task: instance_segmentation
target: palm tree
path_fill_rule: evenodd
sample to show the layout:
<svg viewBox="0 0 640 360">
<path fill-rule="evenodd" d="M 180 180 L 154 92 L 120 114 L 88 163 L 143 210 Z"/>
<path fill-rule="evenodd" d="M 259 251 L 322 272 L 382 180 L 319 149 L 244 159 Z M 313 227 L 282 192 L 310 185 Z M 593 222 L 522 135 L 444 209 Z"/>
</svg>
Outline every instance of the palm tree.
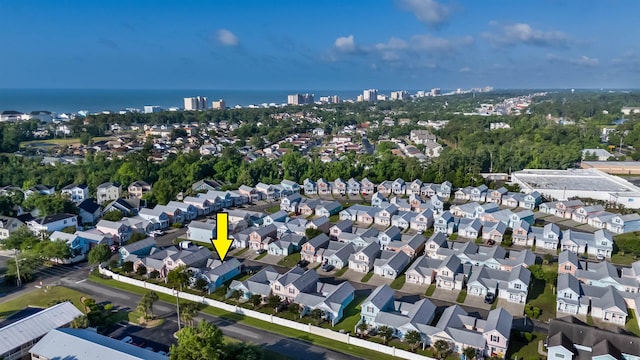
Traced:
<svg viewBox="0 0 640 360">
<path fill-rule="evenodd" d="M 464 347 L 463 354 L 465 355 L 465 359 L 468 360 L 472 360 L 476 358 L 477 354 L 476 349 L 471 347 L 466 347 L 465 349 Z"/>
<path fill-rule="evenodd" d="M 70 325 L 71 328 L 80 329 L 86 328 L 89 326 L 88 317 L 85 315 L 80 315 L 73 319 Z"/>
<path fill-rule="evenodd" d="M 322 310 L 320 309 L 313 309 L 310 314 L 311 318 L 315 321 L 316 325 L 319 325 L 321 321 L 324 314 Z"/>
<path fill-rule="evenodd" d="M 142 296 L 142 297 L 137 305 L 137 306 L 136 310 L 144 315 L 144 320 L 148 319 L 148 314 L 150 306 L 150 303 L 149 298 L 146 294 Z"/>
<path fill-rule="evenodd" d="M 393 329 L 387 326 L 382 325 L 378 329 L 378 334 L 383 340 L 384 344 L 388 344 L 387 343 L 392 337 L 393 333 Z"/>
<path fill-rule="evenodd" d="M 420 343 L 422 341 L 422 337 L 420 333 L 418 331 L 412 330 L 406 333 L 404 337 L 405 341 L 410 345 L 412 351 L 415 351 L 417 347 Z"/>
<path fill-rule="evenodd" d="M 358 324 L 357 329 L 358 333 L 362 335 L 363 334 L 368 330 L 368 324 L 364 323 L 366 322 L 360 322 L 362 323 Z"/>
<path fill-rule="evenodd" d="M 180 303 L 180 317 L 182 322 L 187 326 L 193 326 L 193 322 L 194 318 L 198 313 L 198 304 L 188 301 L 186 302 Z"/>
<path fill-rule="evenodd" d="M 444 340 L 438 340 L 433 345 L 437 352 L 439 357 L 442 358 L 446 357 L 446 356 L 450 350 L 450 343 Z"/>
</svg>

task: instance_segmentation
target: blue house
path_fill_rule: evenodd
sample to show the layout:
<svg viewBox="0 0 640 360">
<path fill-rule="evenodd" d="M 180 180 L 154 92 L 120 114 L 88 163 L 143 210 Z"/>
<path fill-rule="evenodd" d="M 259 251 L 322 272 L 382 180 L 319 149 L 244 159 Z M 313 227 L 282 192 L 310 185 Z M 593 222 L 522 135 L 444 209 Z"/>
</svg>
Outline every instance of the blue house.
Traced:
<svg viewBox="0 0 640 360">
<path fill-rule="evenodd" d="M 312 180 L 308 178 L 304 180 L 303 185 L 304 189 L 304 193 L 308 195 L 311 194 L 317 194 L 317 188 L 316 183 Z"/>
<path fill-rule="evenodd" d="M 194 282 L 196 277 L 201 277 L 208 281 L 207 289 L 210 294 L 235 277 L 241 274 L 242 266 L 240 262 L 235 258 L 230 258 L 222 263 L 218 260 L 213 260 L 209 267 L 209 271 L 201 272 L 194 277 Z"/>
<path fill-rule="evenodd" d="M 284 179 L 286 180 L 282 180 L 280 185 L 281 185 L 283 190 L 281 196 L 290 195 L 290 194 L 299 193 L 300 191 L 300 185 L 294 181 L 288 180 Z"/>
<path fill-rule="evenodd" d="M 389 201 L 388 200 L 384 195 L 379 192 L 377 192 L 373 194 L 371 202 L 371 206 L 379 208 L 381 208 L 383 203 L 387 203 Z"/>
<path fill-rule="evenodd" d="M 131 255 L 144 256 L 149 255 L 152 249 L 157 246 L 157 241 L 153 238 L 150 237 L 145 239 L 135 242 L 131 244 L 120 247 L 119 252 L 121 261 L 122 261 Z"/>
</svg>

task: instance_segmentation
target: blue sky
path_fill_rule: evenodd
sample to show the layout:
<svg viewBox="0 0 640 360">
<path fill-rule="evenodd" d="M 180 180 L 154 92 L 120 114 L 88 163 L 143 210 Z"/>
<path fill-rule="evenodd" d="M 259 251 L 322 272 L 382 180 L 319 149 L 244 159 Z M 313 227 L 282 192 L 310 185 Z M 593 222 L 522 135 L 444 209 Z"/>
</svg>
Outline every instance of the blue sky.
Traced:
<svg viewBox="0 0 640 360">
<path fill-rule="evenodd" d="M 208 1 L 72 1 L 0 0 L 0 41 L 4 49 L 0 59 L 0 88 L 220 89 L 428 89 L 434 87 L 448 89 L 492 86 L 499 88 L 637 88 L 640 77 L 640 51 L 637 24 L 640 2 L 635 0 L 521 0 L 469 1 L 420 0 L 228 1 L 224 0 Z"/>
</svg>

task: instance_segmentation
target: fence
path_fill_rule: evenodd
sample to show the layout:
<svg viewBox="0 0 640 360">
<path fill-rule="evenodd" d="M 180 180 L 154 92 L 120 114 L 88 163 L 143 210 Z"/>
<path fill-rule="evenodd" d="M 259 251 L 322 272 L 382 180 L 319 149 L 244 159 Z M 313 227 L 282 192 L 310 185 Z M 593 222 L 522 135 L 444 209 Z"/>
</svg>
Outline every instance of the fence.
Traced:
<svg viewBox="0 0 640 360">
<path fill-rule="evenodd" d="M 178 293 L 180 298 L 200 303 L 267 322 L 320 336 L 348 344 L 379 352 L 408 360 L 435 360 L 435 359 L 392 347 L 354 337 L 328 329 L 323 328 L 297 322 L 271 315 L 239 307 L 205 297 L 184 292 L 178 292 L 172 289 L 138 280 L 114 273 L 99 266 L 99 272 L 104 275 L 108 276 L 117 281 L 129 284 L 169 295 L 174 296 Z"/>
</svg>

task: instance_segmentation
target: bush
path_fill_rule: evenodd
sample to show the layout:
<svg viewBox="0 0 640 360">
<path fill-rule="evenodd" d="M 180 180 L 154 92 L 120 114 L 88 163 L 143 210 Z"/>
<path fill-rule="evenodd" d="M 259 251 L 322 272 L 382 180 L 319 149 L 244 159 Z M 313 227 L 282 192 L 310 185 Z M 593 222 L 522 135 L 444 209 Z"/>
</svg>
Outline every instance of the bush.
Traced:
<svg viewBox="0 0 640 360">
<path fill-rule="evenodd" d="M 182 228 L 183 226 L 183 224 L 181 223 L 176 223 L 172 224 L 172 227 L 175 228 Z"/>
<path fill-rule="evenodd" d="M 527 341 L 525 342 L 531 342 L 533 339 L 533 334 L 529 332 L 526 332 L 522 334 L 524 339 Z"/>
<path fill-rule="evenodd" d="M 95 305 L 95 300 L 91 298 L 86 298 L 85 300 L 84 298 L 84 302 L 83 300 L 85 306 L 90 307 L 93 305 Z"/>
<path fill-rule="evenodd" d="M 155 270 L 154 270 L 152 271 L 148 274 L 148 277 L 151 279 L 157 279 L 160 275 L 159 271 Z"/>
<path fill-rule="evenodd" d="M 113 304 L 111 303 L 109 303 L 104 305 L 104 310 L 106 311 L 110 311 L 108 312 L 112 311 L 113 307 Z"/>
</svg>

